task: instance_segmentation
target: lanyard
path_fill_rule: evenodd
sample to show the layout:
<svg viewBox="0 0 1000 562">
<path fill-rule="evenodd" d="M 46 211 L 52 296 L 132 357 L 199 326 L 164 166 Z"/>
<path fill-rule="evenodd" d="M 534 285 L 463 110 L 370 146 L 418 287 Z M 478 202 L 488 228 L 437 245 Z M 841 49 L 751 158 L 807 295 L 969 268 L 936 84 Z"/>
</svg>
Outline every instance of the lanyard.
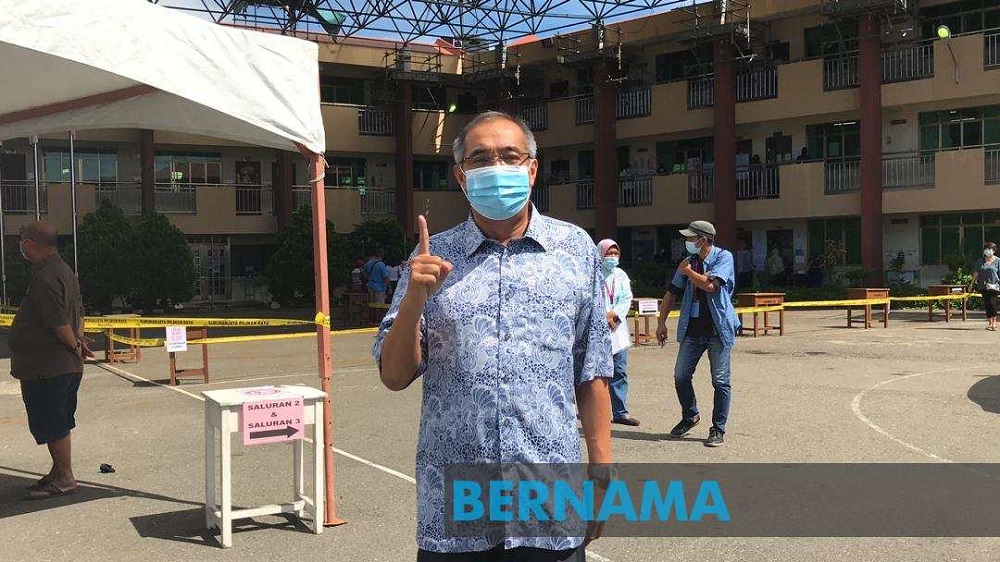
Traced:
<svg viewBox="0 0 1000 562">
<path fill-rule="evenodd" d="M 604 284 L 609 300 L 612 305 L 614 304 L 616 289 L 616 279 L 613 278 L 610 288 L 605 280 Z"/>
</svg>

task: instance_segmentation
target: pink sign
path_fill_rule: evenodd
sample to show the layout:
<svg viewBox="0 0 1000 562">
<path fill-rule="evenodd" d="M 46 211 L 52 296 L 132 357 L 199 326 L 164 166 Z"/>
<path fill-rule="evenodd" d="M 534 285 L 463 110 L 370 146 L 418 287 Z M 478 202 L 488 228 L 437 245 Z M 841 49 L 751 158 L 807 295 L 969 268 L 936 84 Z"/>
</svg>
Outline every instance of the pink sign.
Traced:
<svg viewBox="0 0 1000 562">
<path fill-rule="evenodd" d="M 243 403 L 242 430 L 244 445 L 250 445 L 298 440 L 303 438 L 304 412 L 304 403 L 302 397 L 283 393 L 269 396 L 265 393 L 258 393 L 254 398 Z"/>
</svg>

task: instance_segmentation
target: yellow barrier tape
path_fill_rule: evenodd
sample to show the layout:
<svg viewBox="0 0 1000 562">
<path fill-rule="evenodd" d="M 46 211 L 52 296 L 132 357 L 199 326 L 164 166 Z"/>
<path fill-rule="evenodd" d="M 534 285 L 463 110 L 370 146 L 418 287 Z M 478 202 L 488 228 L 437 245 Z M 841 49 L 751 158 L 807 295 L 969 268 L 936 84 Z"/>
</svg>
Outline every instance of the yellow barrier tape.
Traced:
<svg viewBox="0 0 1000 562">
<path fill-rule="evenodd" d="M 812 301 L 805 301 L 787 302 L 782 305 L 786 308 L 792 308 L 815 307 L 848 307 L 872 305 L 883 305 L 889 303 L 890 299 L 848 299 L 846 300 Z"/>
<path fill-rule="evenodd" d="M 271 334 L 207 338 L 188 340 L 188 344 L 192 345 L 209 344 L 234 343 L 253 341 L 259 341 L 303 338 L 307 337 L 312 338 L 316 337 L 316 332 L 300 332 L 289 334 Z M 146 347 L 161 347 L 166 344 L 164 338 L 132 338 L 112 333 L 107 334 L 109 338 L 116 342 L 131 346 Z M 378 328 L 359 328 L 334 331 L 331 332 L 331 336 L 340 336 L 357 334 L 376 333 Z"/>
<path fill-rule="evenodd" d="M 965 300 L 975 295 L 965 293 L 964 294 L 925 296 L 903 297 L 891 297 L 890 300 L 896 302 L 922 302 L 948 300 Z"/>
</svg>

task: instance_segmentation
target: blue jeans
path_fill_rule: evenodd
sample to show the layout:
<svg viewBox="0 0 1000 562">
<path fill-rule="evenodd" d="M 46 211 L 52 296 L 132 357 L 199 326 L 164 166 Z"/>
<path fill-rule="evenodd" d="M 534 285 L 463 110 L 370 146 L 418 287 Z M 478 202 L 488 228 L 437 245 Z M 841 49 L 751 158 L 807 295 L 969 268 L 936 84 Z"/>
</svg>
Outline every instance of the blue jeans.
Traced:
<svg viewBox="0 0 1000 562">
<path fill-rule="evenodd" d="M 627 364 L 628 358 L 628 350 L 627 347 L 613 356 L 614 373 L 610 386 L 613 419 L 620 419 L 628 416 L 628 410 L 626 404 L 628 392 Z"/>
<path fill-rule="evenodd" d="M 714 389 L 713 426 L 724 433 L 730 408 L 731 396 L 730 373 L 730 356 L 731 349 L 724 346 L 719 337 L 693 337 L 689 336 L 681 343 L 675 366 L 674 378 L 676 391 L 682 410 L 683 419 L 691 420 L 699 414 L 692 379 L 699 361 L 706 350 L 708 350 L 712 382 Z"/>
</svg>

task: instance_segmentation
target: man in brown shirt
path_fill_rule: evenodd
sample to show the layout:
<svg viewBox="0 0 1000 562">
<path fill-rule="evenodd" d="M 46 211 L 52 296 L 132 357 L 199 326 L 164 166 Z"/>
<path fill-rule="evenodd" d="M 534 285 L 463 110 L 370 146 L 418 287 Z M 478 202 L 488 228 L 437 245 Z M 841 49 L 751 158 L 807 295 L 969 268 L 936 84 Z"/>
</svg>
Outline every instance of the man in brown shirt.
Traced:
<svg viewBox="0 0 1000 562">
<path fill-rule="evenodd" d="M 25 226 L 22 230 L 19 244 L 22 255 L 33 264 L 32 277 L 11 328 L 9 343 L 12 355 L 12 375 L 20 380 L 22 397 L 26 408 L 30 431 L 38 444 L 46 444 L 53 461 L 51 471 L 30 487 L 27 499 L 42 499 L 75 492 L 78 486 L 72 471 L 70 433 L 75 426 L 77 394 L 82 377 L 83 359 L 92 355 L 84 340 L 82 304 L 78 282 L 73 272 L 57 253 L 57 232 L 52 226 L 40 221 Z"/>
</svg>

